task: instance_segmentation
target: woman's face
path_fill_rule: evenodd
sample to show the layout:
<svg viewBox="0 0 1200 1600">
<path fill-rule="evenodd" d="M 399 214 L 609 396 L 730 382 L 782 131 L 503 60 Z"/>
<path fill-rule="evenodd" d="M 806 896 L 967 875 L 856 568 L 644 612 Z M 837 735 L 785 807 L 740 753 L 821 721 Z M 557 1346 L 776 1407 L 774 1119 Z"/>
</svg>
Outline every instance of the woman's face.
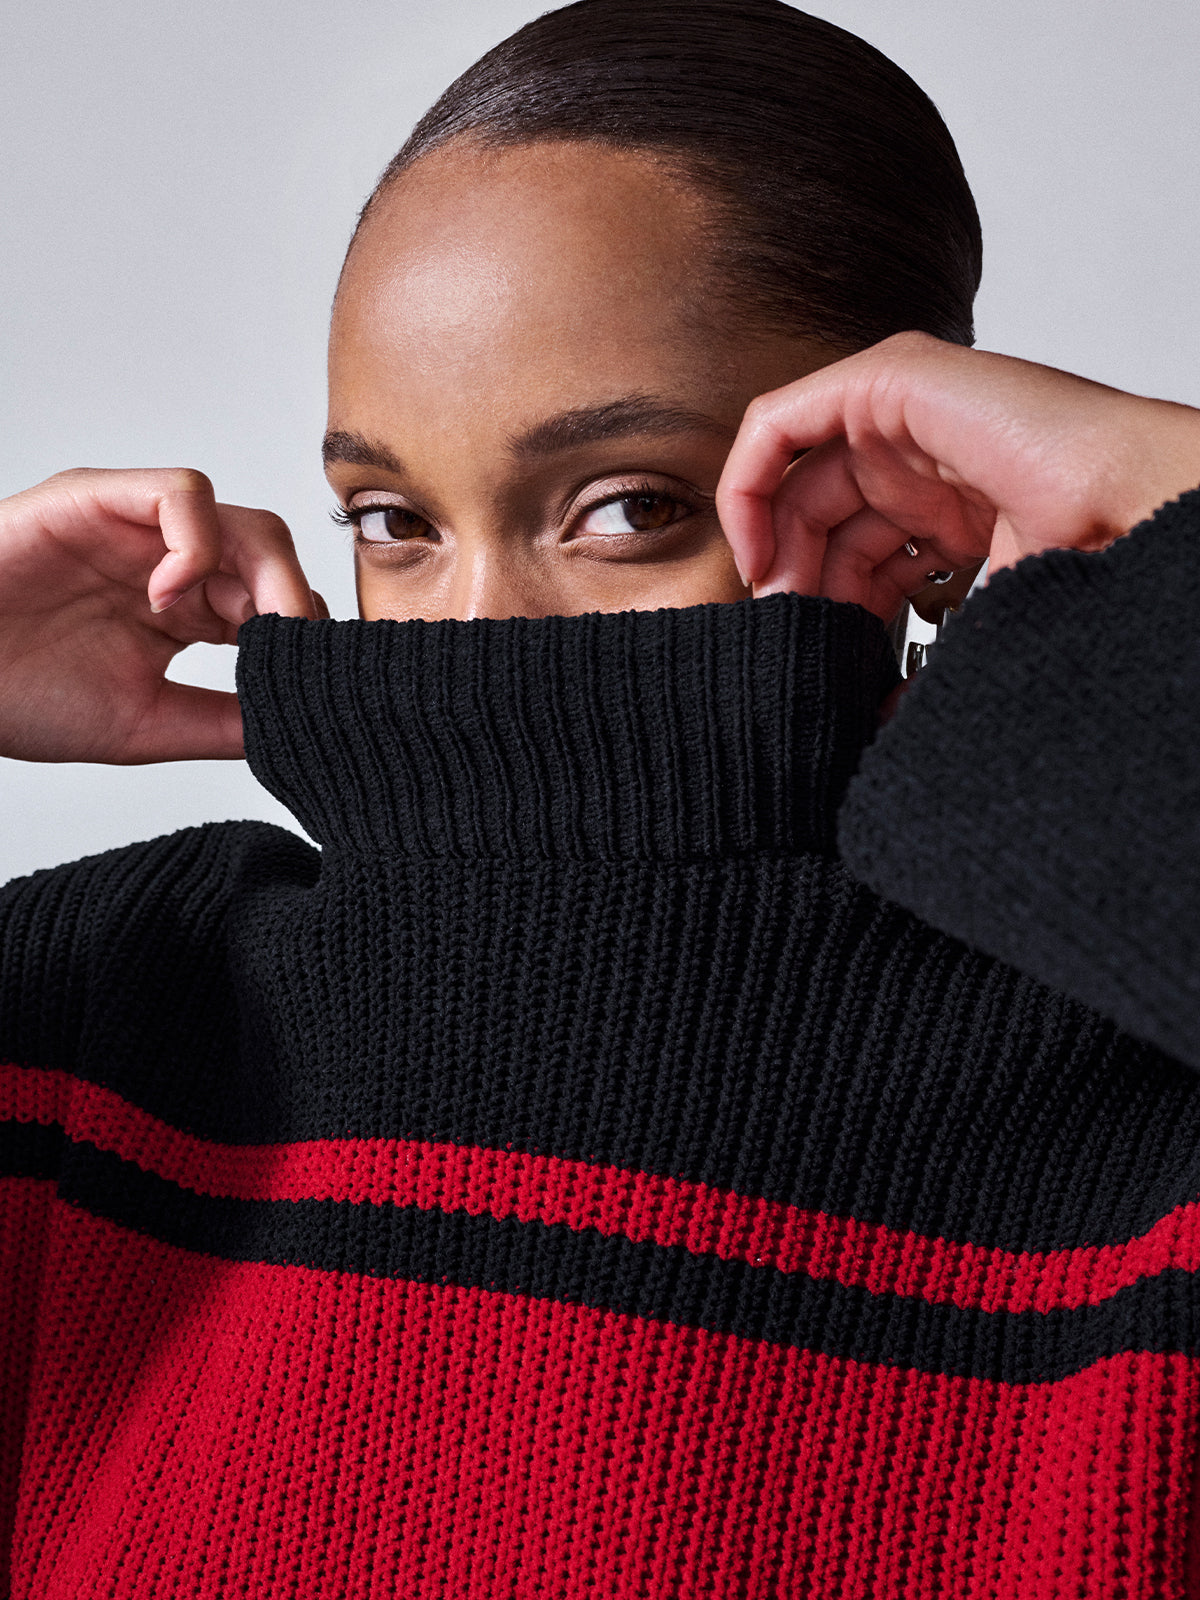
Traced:
<svg viewBox="0 0 1200 1600">
<path fill-rule="evenodd" d="M 752 332 L 714 301 L 702 240 L 700 199 L 646 156 L 579 144 L 549 143 L 491 152 L 461 141 L 422 159 L 382 196 L 353 249 L 336 301 L 331 331 L 329 430 L 325 445 L 328 478 L 356 525 L 355 557 L 360 613 L 367 618 L 495 618 L 685 606 L 746 596 L 712 503 L 723 463 L 749 400 L 835 358 L 812 341 Z"/>
</svg>

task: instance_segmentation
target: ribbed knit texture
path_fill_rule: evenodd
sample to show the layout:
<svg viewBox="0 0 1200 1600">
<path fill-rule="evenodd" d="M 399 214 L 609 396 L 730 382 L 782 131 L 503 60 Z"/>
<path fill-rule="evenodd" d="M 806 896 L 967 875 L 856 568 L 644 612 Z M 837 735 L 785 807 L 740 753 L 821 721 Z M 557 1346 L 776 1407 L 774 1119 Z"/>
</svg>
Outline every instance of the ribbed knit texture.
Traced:
<svg viewBox="0 0 1200 1600">
<path fill-rule="evenodd" d="M 324 848 L 256 823 L 197 828 L 10 884 L 0 907 L 0 1184 L 5 1196 L 0 1485 L 16 1597 L 581 1597 L 1181 1596 L 1197 1420 L 1200 1078 L 1099 1013 L 933 928 L 854 880 L 833 852 L 839 803 L 894 675 L 882 627 L 862 610 L 791 596 L 680 612 L 462 624 L 310 623 L 262 617 L 242 629 L 241 682 L 251 763 Z"/>
<path fill-rule="evenodd" d="M 267 621 L 244 630 L 239 658 L 249 756 L 256 774 L 322 845 L 424 858 L 664 860 L 771 853 L 833 853 L 835 811 L 876 721 L 879 697 L 900 680 L 884 634 L 851 608 L 820 601 L 806 609 L 803 629 L 788 596 L 761 602 L 673 611 L 502 622 L 371 623 Z M 828 660 L 839 662 L 839 683 L 830 680 Z"/>
</svg>

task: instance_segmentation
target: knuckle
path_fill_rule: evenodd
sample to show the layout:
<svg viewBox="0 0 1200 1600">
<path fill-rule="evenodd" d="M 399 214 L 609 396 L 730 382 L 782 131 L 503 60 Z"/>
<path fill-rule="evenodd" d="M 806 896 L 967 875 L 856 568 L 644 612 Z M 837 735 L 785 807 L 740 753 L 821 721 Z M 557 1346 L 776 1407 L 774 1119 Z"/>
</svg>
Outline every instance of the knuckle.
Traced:
<svg viewBox="0 0 1200 1600">
<path fill-rule="evenodd" d="M 184 467 L 167 469 L 164 474 L 164 486 L 168 492 L 182 494 L 201 495 L 211 498 L 213 494 L 213 485 L 207 475 L 198 469 Z"/>
<path fill-rule="evenodd" d="M 257 509 L 250 512 L 255 532 L 263 538 L 290 548 L 292 540 L 289 527 L 282 517 L 274 512 L 264 509 Z"/>
<path fill-rule="evenodd" d="M 777 399 L 778 391 L 773 391 L 760 395 L 751 400 L 744 413 L 744 425 L 749 431 L 757 432 L 767 425 L 772 417 L 778 403 Z"/>
</svg>

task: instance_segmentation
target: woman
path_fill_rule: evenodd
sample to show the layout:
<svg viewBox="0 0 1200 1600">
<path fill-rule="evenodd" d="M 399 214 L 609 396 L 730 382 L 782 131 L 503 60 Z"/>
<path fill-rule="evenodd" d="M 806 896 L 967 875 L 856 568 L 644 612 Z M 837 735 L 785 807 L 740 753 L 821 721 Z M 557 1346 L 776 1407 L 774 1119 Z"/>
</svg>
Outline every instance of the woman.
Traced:
<svg viewBox="0 0 1200 1600">
<path fill-rule="evenodd" d="M 69 473 L 5 503 L 0 581 L 6 619 L 4 752 L 36 759 L 153 760 L 240 750 L 323 848 L 255 823 L 192 830 L 14 883 L 3 901 L 11 1343 L 5 1427 L 16 1595 L 1184 1594 L 1197 1412 L 1194 1200 L 1200 1186 L 1195 707 L 1200 414 L 967 348 L 979 257 L 975 213 L 946 131 L 920 91 L 865 44 L 779 4 L 584 1 L 536 21 L 467 72 L 419 126 L 368 204 L 339 284 L 331 337 L 328 473 L 355 533 L 361 622 L 322 621 L 281 523 L 218 503 L 198 472 Z M 900 684 L 885 626 L 989 557 L 991 575 L 865 757 Z M 238 636 L 241 703 L 161 679 L 182 643 Z"/>
</svg>

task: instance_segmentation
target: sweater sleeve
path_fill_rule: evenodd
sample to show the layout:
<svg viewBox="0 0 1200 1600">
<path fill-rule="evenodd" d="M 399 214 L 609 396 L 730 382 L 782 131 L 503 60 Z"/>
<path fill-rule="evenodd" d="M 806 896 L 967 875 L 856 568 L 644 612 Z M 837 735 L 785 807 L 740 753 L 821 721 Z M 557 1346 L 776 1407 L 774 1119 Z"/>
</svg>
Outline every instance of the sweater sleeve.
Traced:
<svg viewBox="0 0 1200 1600">
<path fill-rule="evenodd" d="M 930 661 L 864 758 L 839 817 L 839 847 L 852 874 L 933 925 L 1105 1014 L 1125 1029 L 1200 1071 L 1200 489 L 1169 504 L 1102 553 L 1053 550 L 1000 573 L 952 619 Z"/>
</svg>

